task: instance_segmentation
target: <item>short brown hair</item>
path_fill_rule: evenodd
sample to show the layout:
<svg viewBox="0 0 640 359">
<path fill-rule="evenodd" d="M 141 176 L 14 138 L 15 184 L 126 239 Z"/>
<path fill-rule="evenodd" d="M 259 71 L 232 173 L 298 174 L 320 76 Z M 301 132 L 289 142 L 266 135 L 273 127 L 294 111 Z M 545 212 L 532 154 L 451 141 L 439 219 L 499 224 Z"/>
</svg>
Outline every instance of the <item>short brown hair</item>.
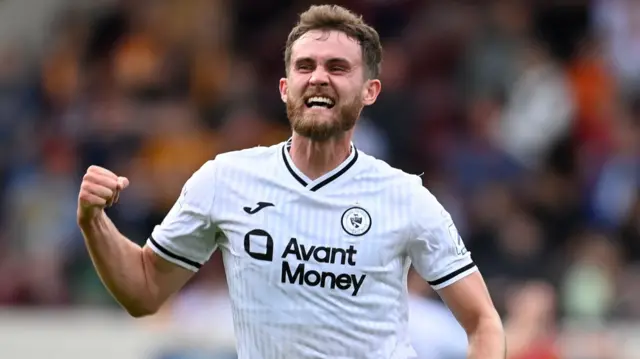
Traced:
<svg viewBox="0 0 640 359">
<path fill-rule="evenodd" d="M 291 53 L 294 42 L 307 32 L 314 30 L 318 30 L 329 31 L 333 30 L 342 32 L 359 43 L 362 51 L 362 56 L 366 71 L 365 75 L 370 79 L 377 78 L 380 73 L 380 68 L 382 60 L 382 46 L 377 31 L 363 21 L 362 16 L 357 15 L 343 7 L 336 5 L 321 5 L 317 6 L 312 6 L 306 11 L 300 15 L 298 23 L 291 31 L 287 39 L 285 51 L 285 67 L 288 74 L 291 58 Z"/>
</svg>

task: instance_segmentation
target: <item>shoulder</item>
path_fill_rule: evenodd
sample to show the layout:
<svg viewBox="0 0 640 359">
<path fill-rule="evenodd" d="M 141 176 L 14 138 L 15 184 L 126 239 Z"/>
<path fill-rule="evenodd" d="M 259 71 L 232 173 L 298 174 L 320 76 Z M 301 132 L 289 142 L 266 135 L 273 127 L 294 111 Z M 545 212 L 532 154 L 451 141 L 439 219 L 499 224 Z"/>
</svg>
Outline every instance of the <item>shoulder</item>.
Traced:
<svg viewBox="0 0 640 359">
<path fill-rule="evenodd" d="M 360 161 L 362 161 L 365 170 L 360 173 L 360 179 L 367 181 L 375 182 L 380 186 L 392 190 L 405 199 L 411 197 L 415 194 L 427 190 L 423 185 L 421 175 L 411 174 L 392 166 L 386 162 L 376 158 L 359 150 Z"/>
<path fill-rule="evenodd" d="M 278 154 L 281 149 L 281 144 L 277 144 L 272 146 L 259 146 L 241 150 L 227 152 L 219 154 L 214 158 L 206 162 L 197 170 L 193 174 L 187 182 L 188 185 L 195 186 L 203 186 L 210 187 L 214 183 L 220 183 L 220 181 L 231 176 L 233 181 L 234 174 L 243 175 L 249 172 L 260 172 L 266 167 L 271 165 L 270 158 L 274 158 L 274 155 Z"/>
<path fill-rule="evenodd" d="M 394 204 L 409 208 L 414 221 L 419 221 L 423 223 L 438 220 L 446 219 L 449 215 L 433 193 L 428 188 L 424 186 L 421 175 L 411 174 L 390 165 L 384 161 L 375 158 L 364 153 L 360 152 L 361 157 L 366 169 L 360 175 L 362 180 L 374 182 L 387 193 L 392 194 L 387 198 L 393 198 Z"/>
<path fill-rule="evenodd" d="M 270 157 L 280 153 L 283 143 L 279 143 L 271 146 L 258 146 L 246 149 L 239 150 L 222 153 L 216 156 L 214 160 L 212 160 L 218 167 L 225 166 L 231 166 L 235 164 L 241 163 L 243 164 L 255 162 L 259 163 Z"/>
<path fill-rule="evenodd" d="M 271 146 L 258 146 L 250 148 L 222 153 L 217 155 L 214 159 L 209 161 L 209 166 L 215 170 L 219 177 L 229 175 L 235 173 L 241 174 L 256 173 L 263 173 L 273 165 L 273 161 L 281 154 L 283 144 L 279 143 Z"/>
</svg>

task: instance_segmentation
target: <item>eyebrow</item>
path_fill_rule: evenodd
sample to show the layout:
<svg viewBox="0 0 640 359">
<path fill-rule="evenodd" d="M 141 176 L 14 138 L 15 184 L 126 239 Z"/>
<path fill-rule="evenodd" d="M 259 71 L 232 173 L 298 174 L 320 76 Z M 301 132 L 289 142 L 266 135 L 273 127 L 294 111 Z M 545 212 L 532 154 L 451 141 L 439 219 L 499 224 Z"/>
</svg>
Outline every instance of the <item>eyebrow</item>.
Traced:
<svg viewBox="0 0 640 359">
<path fill-rule="evenodd" d="M 347 65 L 351 66 L 351 62 L 344 58 L 332 58 L 328 60 L 327 59 L 326 63 L 331 64 L 336 64 Z"/>
<path fill-rule="evenodd" d="M 326 61 L 327 64 L 342 64 L 351 65 L 351 62 L 349 61 L 345 58 L 335 57 L 336 58 L 331 58 Z M 318 62 L 314 59 L 310 57 L 303 57 L 295 60 L 295 64 L 311 63 L 315 63 Z"/>
<path fill-rule="evenodd" d="M 315 63 L 316 61 L 310 57 L 302 57 L 304 58 L 299 58 L 294 61 L 295 64 L 308 63 Z"/>
</svg>

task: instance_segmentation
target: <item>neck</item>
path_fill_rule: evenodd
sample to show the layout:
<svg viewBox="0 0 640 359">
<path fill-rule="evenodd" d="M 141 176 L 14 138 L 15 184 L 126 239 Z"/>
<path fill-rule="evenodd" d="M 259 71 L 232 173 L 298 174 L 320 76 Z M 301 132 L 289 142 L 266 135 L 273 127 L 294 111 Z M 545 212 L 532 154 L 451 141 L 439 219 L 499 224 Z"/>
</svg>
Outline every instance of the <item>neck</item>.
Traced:
<svg viewBox="0 0 640 359">
<path fill-rule="evenodd" d="M 352 133 L 350 131 L 340 136 L 324 141 L 317 141 L 299 135 L 294 132 L 292 138 L 290 153 L 291 158 L 296 167 L 310 179 L 314 180 L 320 177 L 334 169 L 347 159 L 350 154 Z"/>
</svg>

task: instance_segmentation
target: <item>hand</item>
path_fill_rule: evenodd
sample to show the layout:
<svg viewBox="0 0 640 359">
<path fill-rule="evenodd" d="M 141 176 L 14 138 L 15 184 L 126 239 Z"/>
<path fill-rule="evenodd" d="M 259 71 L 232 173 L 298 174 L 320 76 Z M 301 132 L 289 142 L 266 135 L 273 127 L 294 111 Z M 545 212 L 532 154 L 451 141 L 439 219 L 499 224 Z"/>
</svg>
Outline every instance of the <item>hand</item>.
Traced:
<svg viewBox="0 0 640 359">
<path fill-rule="evenodd" d="M 79 193 L 77 214 L 79 222 L 93 219 L 99 215 L 106 207 L 109 207 L 118 202 L 120 192 L 129 186 L 129 180 L 124 177 L 119 177 L 112 172 L 104 168 L 97 166 L 90 166 L 83 178 Z"/>
</svg>

